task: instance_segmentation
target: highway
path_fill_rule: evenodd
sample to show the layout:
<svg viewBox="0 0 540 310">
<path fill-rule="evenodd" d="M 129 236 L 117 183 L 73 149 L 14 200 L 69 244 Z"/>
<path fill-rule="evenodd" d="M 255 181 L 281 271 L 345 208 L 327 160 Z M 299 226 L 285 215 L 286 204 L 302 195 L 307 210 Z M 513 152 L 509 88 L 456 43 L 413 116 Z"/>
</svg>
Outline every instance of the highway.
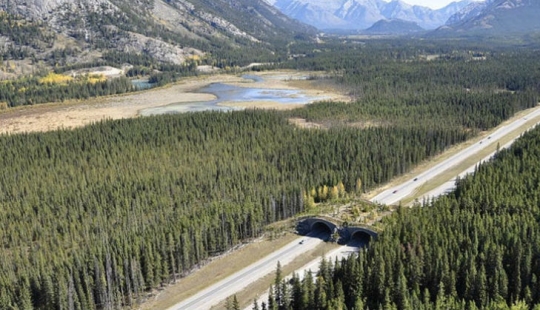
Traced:
<svg viewBox="0 0 540 310">
<path fill-rule="evenodd" d="M 457 177 L 444 183 L 435 189 L 431 191 L 419 198 L 419 201 L 426 199 L 428 200 L 445 194 L 450 192 L 455 189 L 456 185 L 455 184 Z M 478 164 L 486 162 L 492 159 L 496 152 L 496 151 L 491 153 L 485 157 L 479 162 L 471 166 L 457 176 L 460 178 L 464 178 L 466 175 L 474 172 Z M 500 147 L 500 150 L 510 147 L 516 139 L 512 139 L 511 141 L 504 145 Z"/>
<path fill-rule="evenodd" d="M 359 247 L 352 245 L 345 245 L 327 253 L 324 257 L 327 261 L 331 261 L 334 262 L 336 258 L 339 260 L 359 251 Z M 322 262 L 323 256 L 312 261 L 301 268 L 295 271 L 299 278 L 303 279 L 306 271 L 310 271 L 315 275 L 318 271 L 321 260 Z M 268 298 L 268 292 L 266 292 L 258 296 L 257 299 L 260 309 L 262 306 L 262 302 L 267 304 Z M 251 310 L 254 304 L 250 304 L 245 310 Z M 289 276 L 284 279 L 289 279 L 293 276 Z"/>
<path fill-rule="evenodd" d="M 278 261 L 284 266 L 290 263 L 298 256 L 309 250 L 316 248 L 328 235 L 314 235 L 298 238 L 279 250 L 249 266 L 230 276 L 201 291 L 195 295 L 167 309 L 170 310 L 198 310 L 209 309 L 223 300 L 237 292 L 242 290 L 266 275 L 275 271 Z"/>
<path fill-rule="evenodd" d="M 495 143 L 500 139 L 511 133 L 525 124 L 530 120 L 540 116 L 540 108 L 536 108 L 524 116 L 510 123 L 501 126 L 485 138 L 457 153 L 440 163 L 409 180 L 399 185 L 386 190 L 375 197 L 370 201 L 385 204 L 394 204 L 407 197 L 413 194 L 416 189 L 440 174 L 452 167 L 461 163 L 469 157 L 474 155 L 489 146 Z M 354 252 L 358 252 L 359 248 L 355 246 L 344 246 L 328 253 L 324 258 L 334 261 L 336 257 L 340 259 L 349 255 Z M 434 198 L 449 192 L 455 188 L 455 177 L 420 198 Z M 309 263 L 295 272 L 302 278 L 306 270 L 317 273 L 322 257 Z M 474 171 L 478 163 L 476 163 L 459 174 L 459 177 L 463 177 Z M 268 297 L 268 293 L 264 293 L 258 297 L 259 306 L 263 302 L 267 302 Z M 491 159 L 496 152 L 492 152 L 481 160 L 480 163 L 485 162 Z M 499 148 L 502 149 L 510 147 L 517 137 Z M 251 305 L 244 310 L 249 310 L 253 307 Z"/>
<path fill-rule="evenodd" d="M 417 175 L 413 178 L 397 186 L 387 189 L 370 200 L 373 202 L 389 205 L 397 204 L 400 201 L 412 195 L 419 187 L 453 167 L 461 163 L 468 158 L 476 154 L 485 148 L 495 143 L 500 139 L 511 133 L 515 130 L 526 124 L 529 120 L 540 117 L 540 108 L 535 108 L 521 118 L 499 127 L 487 137 L 462 150 L 445 160 Z M 453 188 L 455 177 L 435 190 L 429 193 L 426 197 L 434 197 L 449 191 Z M 459 175 L 461 176 L 474 171 L 475 164 Z M 482 160 L 490 159 L 493 154 L 490 155 Z M 504 145 L 508 147 L 511 143 Z"/>
<path fill-rule="evenodd" d="M 313 249 L 322 242 L 322 236 L 311 236 L 298 238 L 281 249 L 251 265 L 203 290 L 195 295 L 167 309 L 170 310 L 201 310 L 208 309 L 234 294 L 244 289 L 254 282 L 268 274 L 274 272 L 278 261 L 284 266 L 291 262 L 298 256 L 309 250 Z M 413 194 L 423 184 L 429 181 L 472 156 L 523 126 L 535 118 L 540 118 L 540 108 L 535 108 L 522 117 L 499 127 L 488 136 L 460 151 L 434 166 L 399 185 L 388 189 L 375 196 L 371 201 L 383 204 L 395 204 Z M 343 246 L 327 254 L 325 258 L 333 260 L 337 257 L 343 257 L 359 250 L 354 246 Z M 428 193 L 424 197 L 436 197 L 449 191 L 454 187 L 455 176 L 442 185 Z M 320 259 L 316 259 L 295 272 L 302 276 L 305 270 L 317 271 Z M 475 170 L 476 163 L 458 175 L 462 176 Z M 267 295 L 259 295 L 259 301 L 266 301 Z M 489 160 L 493 155 L 493 153 L 481 160 L 483 161 Z M 501 147 L 502 148 L 510 146 L 514 139 Z M 539 123 L 535 122 L 529 128 Z"/>
</svg>

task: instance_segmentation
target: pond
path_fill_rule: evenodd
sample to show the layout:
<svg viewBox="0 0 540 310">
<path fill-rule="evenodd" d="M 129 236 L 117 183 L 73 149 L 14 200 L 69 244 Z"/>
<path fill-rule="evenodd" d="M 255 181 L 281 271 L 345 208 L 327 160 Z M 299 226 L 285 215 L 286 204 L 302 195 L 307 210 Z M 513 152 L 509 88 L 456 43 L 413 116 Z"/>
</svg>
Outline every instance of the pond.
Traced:
<svg viewBox="0 0 540 310">
<path fill-rule="evenodd" d="M 328 99 L 326 96 L 311 96 L 307 95 L 301 90 L 262 88 L 256 87 L 258 83 L 262 82 L 263 78 L 253 75 L 245 75 L 241 78 L 254 81 L 254 87 L 243 87 L 219 83 L 214 83 L 200 89 L 198 92 L 203 93 L 207 93 L 215 95 L 216 99 L 210 101 L 200 102 L 175 103 L 164 106 L 141 110 L 139 114 L 144 116 L 175 113 L 210 111 L 224 111 L 241 110 L 244 108 L 238 107 L 219 106 L 219 104 L 225 102 L 259 102 L 264 101 L 290 105 L 295 104 L 304 105 L 314 101 Z"/>
<path fill-rule="evenodd" d="M 150 83 L 148 79 L 133 79 L 135 80 L 131 80 L 132 85 L 138 90 L 143 90 L 148 89 L 155 86 L 153 85 L 155 84 Z"/>
</svg>

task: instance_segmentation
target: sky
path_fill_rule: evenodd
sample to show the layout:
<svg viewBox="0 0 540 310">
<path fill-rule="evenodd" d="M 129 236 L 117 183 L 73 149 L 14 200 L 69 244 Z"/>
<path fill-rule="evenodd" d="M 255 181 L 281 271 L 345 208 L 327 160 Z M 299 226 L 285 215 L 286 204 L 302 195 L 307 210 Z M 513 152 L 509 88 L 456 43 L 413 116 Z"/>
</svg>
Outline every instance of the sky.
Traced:
<svg viewBox="0 0 540 310">
<path fill-rule="evenodd" d="M 404 2 L 413 5 L 419 5 L 432 8 L 433 9 L 438 9 L 443 7 L 449 4 L 450 3 L 459 0 L 401 0 Z M 390 0 L 384 0 L 388 2 Z"/>
</svg>

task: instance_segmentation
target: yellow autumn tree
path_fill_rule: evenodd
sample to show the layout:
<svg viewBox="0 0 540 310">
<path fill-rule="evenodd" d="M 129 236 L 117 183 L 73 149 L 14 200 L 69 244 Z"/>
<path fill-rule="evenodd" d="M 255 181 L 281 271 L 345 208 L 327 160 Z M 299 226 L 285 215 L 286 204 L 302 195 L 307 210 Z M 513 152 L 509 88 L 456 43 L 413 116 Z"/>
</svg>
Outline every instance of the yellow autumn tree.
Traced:
<svg viewBox="0 0 540 310">
<path fill-rule="evenodd" d="M 317 193 L 317 194 L 319 201 L 326 201 L 328 198 L 328 188 L 325 184 L 324 186 L 318 188 Z"/>
<path fill-rule="evenodd" d="M 310 196 L 315 197 L 317 196 L 317 192 L 315 188 L 311 188 L 310 192 Z"/>
<path fill-rule="evenodd" d="M 346 192 L 345 187 L 342 181 L 340 181 L 337 185 L 338 190 L 339 194 L 339 197 L 344 197 L 346 196 Z"/>
<path fill-rule="evenodd" d="M 315 203 L 314 196 L 309 193 L 304 192 L 303 194 L 304 202 L 304 208 L 309 211 L 315 207 Z M 312 188 L 312 192 L 315 192 L 314 188 L 313 190 Z"/>
<path fill-rule="evenodd" d="M 334 200 L 338 198 L 339 198 L 339 193 L 338 186 L 334 186 L 330 189 L 328 197 L 329 200 Z"/>
<path fill-rule="evenodd" d="M 356 181 L 356 192 L 359 194 L 361 194 L 363 190 L 362 187 L 362 182 L 360 178 L 359 177 Z"/>
</svg>

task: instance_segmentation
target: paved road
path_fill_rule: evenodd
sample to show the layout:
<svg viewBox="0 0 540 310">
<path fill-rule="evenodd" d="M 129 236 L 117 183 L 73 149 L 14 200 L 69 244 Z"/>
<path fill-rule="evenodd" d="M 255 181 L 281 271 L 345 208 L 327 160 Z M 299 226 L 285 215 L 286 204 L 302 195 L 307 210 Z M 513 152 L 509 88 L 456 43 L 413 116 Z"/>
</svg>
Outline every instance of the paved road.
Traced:
<svg viewBox="0 0 540 310">
<path fill-rule="evenodd" d="M 339 260 L 350 255 L 359 251 L 359 247 L 354 245 L 345 245 L 327 253 L 324 257 L 327 261 L 330 261 L 334 262 L 337 257 Z M 312 261 L 301 268 L 295 271 L 299 278 L 303 279 L 306 271 L 311 271 L 315 279 L 315 274 L 318 272 L 320 263 L 323 257 L 321 257 Z M 263 302 L 267 304 L 268 302 L 268 292 L 267 292 L 256 297 L 259 304 L 259 308 L 261 308 Z M 254 304 L 252 304 L 245 308 L 245 310 L 251 310 Z M 285 278 L 288 279 L 292 277 L 290 276 Z"/>
<path fill-rule="evenodd" d="M 504 137 L 525 124 L 531 119 L 535 118 L 540 116 L 540 108 L 536 108 L 523 117 L 500 127 L 487 137 L 455 154 L 442 162 L 427 170 L 419 174 L 413 178 L 399 185 L 386 190 L 374 197 L 371 201 L 389 205 L 395 204 L 414 193 L 417 188 L 449 169 L 459 164 L 469 157 L 473 156 L 485 148 L 493 144 L 498 140 Z M 442 194 L 452 189 L 455 181 L 451 180 L 427 195 L 432 197 Z M 474 170 L 474 165 L 466 171 L 470 172 Z"/>
<path fill-rule="evenodd" d="M 424 199 L 431 199 L 443 195 L 452 191 L 456 188 L 456 184 L 455 184 L 457 177 L 456 177 L 443 184 L 437 188 L 429 192 L 420 198 L 417 199 L 422 202 Z M 496 153 L 496 151 L 491 153 L 487 156 L 483 158 L 480 162 L 473 165 L 468 168 L 464 171 L 459 174 L 459 178 L 463 178 L 467 175 L 474 172 L 476 168 L 479 163 L 483 163 L 491 160 Z M 500 147 L 501 150 L 510 147 L 517 138 L 512 140 L 503 146 Z"/>
<path fill-rule="evenodd" d="M 324 239 L 328 237 L 326 233 L 321 235 L 312 235 L 299 238 L 295 240 L 279 250 L 234 274 L 201 291 L 195 295 L 167 309 L 170 310 L 200 310 L 209 309 L 223 300 L 237 292 L 242 290 L 251 284 L 268 274 L 275 271 L 278 261 L 284 266 L 291 262 L 298 256 L 318 246 Z"/>
<path fill-rule="evenodd" d="M 264 276 L 274 271 L 279 260 L 283 266 L 289 263 L 295 258 L 308 250 L 313 249 L 322 242 L 321 236 L 298 238 L 281 249 L 208 288 L 168 309 L 169 310 L 201 310 L 208 309 L 230 296 L 248 286 Z M 374 197 L 371 201 L 386 204 L 394 204 L 410 195 L 421 185 L 454 166 L 505 136 L 526 123 L 530 119 L 540 116 L 540 107 L 533 110 L 522 118 L 498 128 L 488 137 L 468 147 L 412 179 L 385 191 Z M 353 252 L 358 251 L 358 247 L 352 246 L 345 246 L 328 253 L 326 257 L 333 260 L 337 257 L 343 257 Z M 451 180 L 426 195 L 426 197 L 438 196 L 452 189 L 455 181 Z M 300 275 L 304 275 L 304 270 L 316 271 L 321 259 L 316 259 L 296 272 Z M 466 170 L 460 176 L 474 171 L 475 165 Z M 267 299 L 267 295 L 261 295 L 258 300 L 263 301 Z M 488 160 L 493 155 L 491 154 L 482 160 Z"/>
</svg>

